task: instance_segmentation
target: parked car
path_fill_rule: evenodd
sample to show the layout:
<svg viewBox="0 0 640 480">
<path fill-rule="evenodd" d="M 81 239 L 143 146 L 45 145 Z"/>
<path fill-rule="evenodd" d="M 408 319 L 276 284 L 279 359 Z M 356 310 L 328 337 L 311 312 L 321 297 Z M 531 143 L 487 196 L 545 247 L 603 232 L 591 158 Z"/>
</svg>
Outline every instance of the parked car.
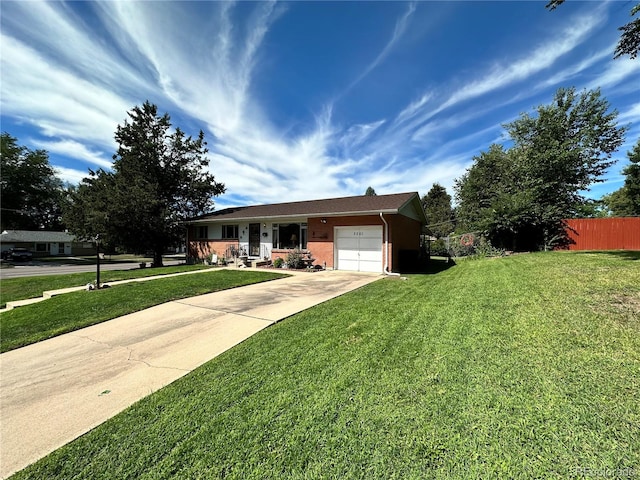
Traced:
<svg viewBox="0 0 640 480">
<path fill-rule="evenodd" d="M 23 261 L 31 260 L 33 257 L 33 253 L 29 250 L 25 248 L 13 248 L 2 252 L 2 258 L 6 260 L 10 260 Z"/>
</svg>

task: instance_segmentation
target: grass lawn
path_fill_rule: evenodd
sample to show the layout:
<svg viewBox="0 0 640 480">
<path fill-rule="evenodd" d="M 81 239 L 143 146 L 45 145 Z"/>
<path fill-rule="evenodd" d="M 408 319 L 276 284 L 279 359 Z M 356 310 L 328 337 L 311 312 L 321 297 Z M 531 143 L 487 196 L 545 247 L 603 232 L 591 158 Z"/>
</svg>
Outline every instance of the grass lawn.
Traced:
<svg viewBox="0 0 640 480">
<path fill-rule="evenodd" d="M 1 280 L 0 297 L 0 307 L 4 306 L 7 302 L 38 297 L 45 291 L 85 285 L 96 280 L 96 272 L 59 275 L 36 276 L 6 279 Z M 120 280 L 175 273 L 211 268 L 203 265 L 181 265 L 156 268 L 127 270 L 101 271 L 101 284 Z"/>
<path fill-rule="evenodd" d="M 17 308 L 0 314 L 0 352 L 4 352 L 75 330 L 169 301 L 282 277 L 278 273 L 235 270 L 214 270 L 205 273 L 159 279 L 146 282 L 124 284 L 97 291 L 81 291 L 57 296 L 42 302 Z M 156 272 L 163 269 L 152 269 Z"/>
<path fill-rule="evenodd" d="M 640 253 L 553 252 L 465 262 L 433 275 L 411 275 L 408 280 L 385 279 L 301 313 L 259 333 L 18 474 L 15 478 L 382 478 L 569 478 L 586 471 L 609 471 L 612 478 L 640 473 Z"/>
</svg>

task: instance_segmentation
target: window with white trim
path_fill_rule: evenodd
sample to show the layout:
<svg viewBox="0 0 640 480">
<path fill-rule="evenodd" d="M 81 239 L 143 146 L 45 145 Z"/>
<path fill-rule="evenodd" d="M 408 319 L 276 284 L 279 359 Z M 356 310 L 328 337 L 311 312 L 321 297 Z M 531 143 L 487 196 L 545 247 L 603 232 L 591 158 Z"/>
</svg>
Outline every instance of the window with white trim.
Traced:
<svg viewBox="0 0 640 480">
<path fill-rule="evenodd" d="M 234 225 L 222 225 L 222 239 L 237 239 L 239 238 L 238 233 L 238 225 L 236 224 Z"/>
<path fill-rule="evenodd" d="M 292 249 L 296 248 L 307 249 L 307 223 L 291 223 L 289 224 L 273 224 L 272 237 L 273 241 L 272 244 L 273 248 L 284 249 Z"/>
</svg>

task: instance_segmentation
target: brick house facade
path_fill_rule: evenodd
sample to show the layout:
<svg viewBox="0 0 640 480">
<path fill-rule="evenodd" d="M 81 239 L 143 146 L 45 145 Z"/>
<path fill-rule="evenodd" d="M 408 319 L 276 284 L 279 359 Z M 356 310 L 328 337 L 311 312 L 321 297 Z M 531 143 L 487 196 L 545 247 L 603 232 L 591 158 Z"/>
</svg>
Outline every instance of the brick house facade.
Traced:
<svg viewBox="0 0 640 480">
<path fill-rule="evenodd" d="M 290 249 L 297 248 L 309 253 L 314 264 L 331 269 L 367 271 L 383 273 L 410 269 L 408 265 L 419 257 L 420 241 L 426 222 L 418 193 L 411 193 L 371 196 L 361 196 L 223 209 L 188 221 L 187 247 L 188 255 L 194 259 L 201 259 L 213 254 L 219 257 L 244 256 L 249 258 L 274 260 L 279 257 L 285 259 Z"/>
</svg>

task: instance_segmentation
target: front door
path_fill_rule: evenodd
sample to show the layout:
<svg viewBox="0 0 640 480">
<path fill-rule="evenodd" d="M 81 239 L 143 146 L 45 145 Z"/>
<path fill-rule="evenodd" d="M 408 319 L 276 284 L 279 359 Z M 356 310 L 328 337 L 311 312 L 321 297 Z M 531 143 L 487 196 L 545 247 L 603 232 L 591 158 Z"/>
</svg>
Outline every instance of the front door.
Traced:
<svg viewBox="0 0 640 480">
<path fill-rule="evenodd" d="M 249 256 L 255 257 L 260 256 L 260 223 L 250 223 L 249 226 Z"/>
</svg>

